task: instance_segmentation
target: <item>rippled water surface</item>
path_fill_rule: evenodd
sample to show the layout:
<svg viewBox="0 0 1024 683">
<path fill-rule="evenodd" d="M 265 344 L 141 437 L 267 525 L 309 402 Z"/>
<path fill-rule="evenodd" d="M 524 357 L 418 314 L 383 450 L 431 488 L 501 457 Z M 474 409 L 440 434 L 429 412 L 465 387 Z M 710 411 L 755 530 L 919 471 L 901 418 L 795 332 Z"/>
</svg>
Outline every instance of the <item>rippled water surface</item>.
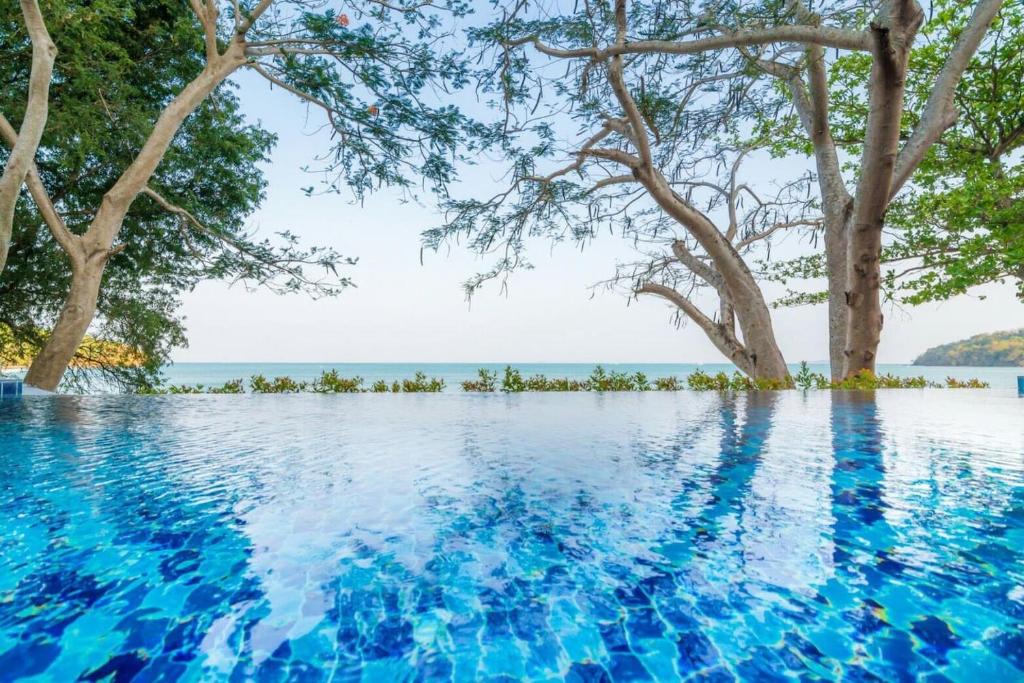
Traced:
<svg viewBox="0 0 1024 683">
<path fill-rule="evenodd" d="M 45 398 L 0 402 L 0 680 L 466 680 L 750 680 L 801 679 L 1011 681 L 1024 679 L 1024 399 L 999 391 L 924 390 L 853 394 L 645 394 L 237 396 Z"/>
</svg>

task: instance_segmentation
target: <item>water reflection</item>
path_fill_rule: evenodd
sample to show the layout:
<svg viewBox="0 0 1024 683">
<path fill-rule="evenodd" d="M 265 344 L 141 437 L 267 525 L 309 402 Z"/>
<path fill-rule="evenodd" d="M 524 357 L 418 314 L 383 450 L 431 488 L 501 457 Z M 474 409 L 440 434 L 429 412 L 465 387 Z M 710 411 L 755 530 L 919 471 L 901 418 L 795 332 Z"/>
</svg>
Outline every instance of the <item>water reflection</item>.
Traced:
<svg viewBox="0 0 1024 683">
<path fill-rule="evenodd" d="M 985 672 L 995 681 L 1014 673 L 1024 641 L 1024 476 L 1019 437 L 1002 431 L 1017 407 L 995 401 L 974 412 L 954 394 L 915 393 L 914 411 L 890 394 L 683 394 L 677 395 L 206 397 L 25 402 L 17 410 L 0 405 L 0 551 L 0 672 L 23 671 L 30 663 L 57 679 L 137 673 L 188 679 L 475 679 L 486 674 L 516 679 L 671 680 L 693 676 L 765 680 L 773 676 L 894 679 Z"/>
</svg>

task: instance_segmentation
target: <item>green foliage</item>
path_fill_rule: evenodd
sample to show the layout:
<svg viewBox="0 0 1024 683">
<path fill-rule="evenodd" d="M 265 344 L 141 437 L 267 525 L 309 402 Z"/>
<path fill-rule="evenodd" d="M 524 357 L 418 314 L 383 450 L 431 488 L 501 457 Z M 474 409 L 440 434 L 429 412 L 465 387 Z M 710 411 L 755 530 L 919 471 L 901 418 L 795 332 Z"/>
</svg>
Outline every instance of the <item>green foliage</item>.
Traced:
<svg viewBox="0 0 1024 683">
<path fill-rule="evenodd" d="M 928 366 L 983 366 L 1024 367 L 1024 329 L 977 335 L 964 340 L 930 348 L 913 361 L 915 365 Z"/>
<path fill-rule="evenodd" d="M 245 394 L 245 385 L 243 380 L 237 379 L 229 381 L 222 385 L 207 387 L 203 384 L 189 385 L 173 385 L 162 387 L 145 387 L 138 389 L 136 393 L 150 395 L 186 395 L 209 394 Z"/>
<path fill-rule="evenodd" d="M 510 366 L 506 366 L 502 380 L 501 391 L 508 393 L 516 393 L 526 391 L 527 386 L 519 370 L 515 369 Z"/>
<path fill-rule="evenodd" d="M 355 263 L 330 249 L 301 247 L 296 234 L 283 225 L 270 237 L 257 237 L 246 230 L 246 219 L 265 197 L 264 167 L 276 138 L 245 118 L 230 81 L 211 94 L 182 126 L 149 184 L 169 201 L 195 216 L 202 228 L 168 212 L 147 195 L 136 198 L 119 234 L 120 251 L 106 267 L 97 314 L 97 336 L 141 350 L 148 361 L 139 367 L 105 366 L 100 373 L 69 373 L 69 384 L 83 389 L 92 379 L 132 391 L 153 387 L 172 348 L 187 344 L 177 312 L 180 296 L 208 278 L 318 296 L 336 294 L 351 282 L 338 269 Z M 277 50 L 250 62 L 289 87 L 304 91 L 330 126 L 335 144 L 319 158 L 323 191 L 351 190 L 358 198 L 384 185 L 398 186 L 409 194 L 422 185 L 441 193 L 463 159 L 456 147 L 488 131 L 465 118 L 449 101 L 449 92 L 465 84 L 463 57 L 457 51 L 440 48 L 444 32 L 440 17 L 463 16 L 469 9 L 461 0 L 362 9 L 351 28 L 338 26 L 335 8 L 304 0 L 267 13 L 251 30 L 249 42 L 287 40 L 331 48 L 321 55 L 305 49 L 286 56 Z M 44 0 L 42 10 L 58 50 L 46 130 L 37 157 L 43 182 L 72 233 L 81 234 L 88 226 L 105 193 L 136 157 L 164 106 L 204 67 L 204 39 L 190 4 L 176 0 Z M 70 279 L 66 261 L 27 195 L 18 205 L 11 254 L 0 285 L 0 319 L 35 351 L 43 344 L 39 331 L 50 328 L 60 312 Z M 24 113 L 31 50 L 17 3 L 4 3 L 0 17 L 0 110 L 17 129 Z M 285 89 L 275 87 L 275 96 L 290 97 Z M 0 165 L 8 152 L 0 143 Z"/>
<path fill-rule="evenodd" d="M 643 373 L 629 374 L 614 371 L 606 372 L 602 366 L 598 365 L 592 373 L 589 379 L 590 391 L 650 391 L 650 384 L 646 377 Z"/>
<path fill-rule="evenodd" d="M 261 373 L 250 377 L 249 387 L 251 392 L 256 393 L 296 393 L 305 391 L 310 387 L 309 383 L 294 380 L 286 376 L 277 377 L 272 380 L 267 380 Z"/>
<path fill-rule="evenodd" d="M 401 381 L 401 391 L 407 393 L 437 393 L 443 391 L 445 383 L 442 379 L 436 378 L 428 378 L 423 372 L 417 371 L 414 375 L 413 379 L 405 379 Z M 395 391 L 394 386 L 391 390 Z"/>
<path fill-rule="evenodd" d="M 424 372 L 416 372 L 413 378 L 396 381 L 390 384 L 382 380 L 377 380 L 368 388 L 364 386 L 364 379 L 360 377 L 345 378 L 335 370 L 323 371 L 319 377 L 309 381 L 297 380 L 283 375 L 269 380 L 262 374 L 253 375 L 248 382 L 248 391 L 255 394 L 312 393 L 328 394 L 349 393 L 435 393 L 443 391 L 446 382 L 439 378 L 428 378 Z M 236 379 L 219 386 L 207 387 L 201 384 L 193 385 L 172 385 L 164 387 L 142 387 L 137 393 L 150 394 L 246 394 L 246 384 L 242 379 Z"/>
<path fill-rule="evenodd" d="M 362 387 L 363 381 L 362 377 L 347 378 L 341 377 L 336 370 L 322 372 L 321 376 L 308 385 L 309 390 L 316 393 L 358 393 L 363 391 Z"/>
<path fill-rule="evenodd" d="M 799 371 L 792 377 L 796 388 L 803 390 L 816 389 L 826 389 L 830 388 L 830 380 L 820 373 L 811 372 L 806 361 L 801 361 Z"/>
<path fill-rule="evenodd" d="M 684 387 L 686 385 L 675 376 L 667 376 L 669 377 L 656 378 L 654 381 L 654 389 L 660 391 L 681 391 Z"/>
<path fill-rule="evenodd" d="M 501 376 L 500 390 L 505 393 L 542 392 L 617 392 L 678 391 L 683 390 L 729 392 L 773 391 L 797 388 L 803 390 L 864 390 L 906 388 L 940 388 L 942 384 L 929 382 L 922 377 L 900 378 L 889 374 L 877 376 L 867 371 L 841 382 L 833 383 L 820 374 L 811 372 L 804 362 L 791 384 L 769 380 L 754 380 L 738 372 L 731 375 L 721 372 L 712 375 L 699 370 L 692 372 L 684 381 L 674 376 L 649 379 L 641 372 L 630 374 L 607 370 L 598 365 L 587 379 L 549 378 L 539 374 L 526 377 L 516 368 L 507 365 Z M 298 381 L 288 377 L 279 377 L 269 380 L 262 375 L 253 375 L 248 383 L 251 393 L 437 393 L 444 390 L 445 382 L 439 378 L 430 378 L 419 370 L 412 378 L 391 382 L 377 380 L 367 388 L 362 377 L 344 378 L 331 369 L 312 381 Z M 179 385 L 144 390 L 139 393 L 160 394 L 245 394 L 245 383 L 239 379 L 214 387 Z M 477 380 L 462 381 L 462 391 L 470 393 L 493 393 L 499 388 L 498 373 L 480 368 Z M 977 379 L 961 380 L 947 378 L 945 386 L 952 388 L 988 388 L 988 384 Z"/>
<path fill-rule="evenodd" d="M 234 380 L 231 380 L 218 387 L 212 387 L 208 392 L 212 394 L 240 394 L 245 393 L 245 386 L 242 379 L 238 379 Z"/>
<path fill-rule="evenodd" d="M 988 282 L 1015 282 L 1019 297 L 1024 299 L 1024 146 L 1024 4 L 1017 2 L 1005 3 L 957 89 L 956 104 L 961 113 L 955 125 L 943 135 L 942 144 L 935 146 L 914 177 L 914 188 L 891 208 L 887 221 L 899 230 L 897 240 L 883 256 L 894 265 L 886 285 L 902 300 L 912 304 L 945 300 Z M 926 29 L 931 41 L 912 55 L 921 78 L 911 83 L 912 96 L 922 100 L 941 65 L 941 55 L 957 37 L 972 5 L 943 0 L 934 5 L 935 16 Z"/>
<path fill-rule="evenodd" d="M 280 256 L 276 248 L 247 239 L 244 221 L 263 198 L 265 182 L 261 169 L 275 140 L 270 133 L 245 121 L 231 87 L 220 88 L 186 121 L 150 184 L 208 226 L 210 233 L 194 231 L 144 197 L 134 203 L 124 223 L 119 241 L 125 248 L 107 266 L 98 304 L 96 336 L 140 349 L 147 361 L 137 368 L 106 364 L 99 370 L 69 372 L 68 383 L 83 389 L 91 381 L 137 390 L 153 385 L 172 348 L 185 345 L 184 331 L 176 314 L 180 294 L 207 278 L 256 281 L 270 273 L 257 262 L 224 242 L 228 240 L 247 250 Z M 161 109 L 179 89 L 202 69 L 202 43 L 190 6 L 173 0 L 99 0 L 49 0 L 41 4 L 50 34 L 58 47 L 47 125 L 36 159 L 43 182 L 71 232 L 85 231 L 102 197 L 137 154 Z M 70 277 L 64 253 L 57 247 L 27 194 L 18 203 L 10 259 L 0 281 L 0 318 L 36 353 L 63 305 Z M 30 48 L 16 3 L 5 3 L 0 13 L 0 109 L 16 128 L 24 113 Z M 0 143 L 0 164 L 6 159 L 7 147 Z"/>
<path fill-rule="evenodd" d="M 942 385 L 931 382 L 920 376 L 907 378 L 896 377 L 890 374 L 878 375 L 868 370 L 863 370 L 855 375 L 831 384 L 831 389 L 850 390 L 899 389 L 908 388 L 937 388 Z"/>
<path fill-rule="evenodd" d="M 730 375 L 720 371 L 713 376 L 698 370 L 687 376 L 687 385 L 689 389 L 696 391 L 746 391 L 769 390 L 781 390 L 791 388 L 791 384 L 782 380 L 758 379 L 750 378 L 737 371 Z"/>
<path fill-rule="evenodd" d="M 951 377 L 946 377 L 946 387 L 955 389 L 960 388 L 976 389 L 989 388 L 990 384 L 975 378 L 965 380 L 961 380 Z"/>
<path fill-rule="evenodd" d="M 651 389 L 651 383 L 643 373 L 628 374 L 615 371 L 608 372 L 598 364 L 586 380 L 577 380 L 566 378 L 548 378 L 543 375 L 535 375 L 524 378 L 519 370 L 507 365 L 504 371 L 501 386 L 502 391 L 508 393 L 530 392 L 647 391 Z M 495 376 L 480 369 L 481 382 L 463 382 L 464 391 L 493 391 Z"/>
<path fill-rule="evenodd" d="M 478 369 L 478 380 L 467 380 L 462 382 L 462 389 L 466 392 L 494 392 L 497 385 L 497 373 L 484 369 Z"/>
<path fill-rule="evenodd" d="M 470 30 L 473 47 L 479 50 L 478 88 L 503 124 L 492 143 L 507 166 L 508 188 L 476 197 L 453 197 L 445 203 L 444 224 L 423 232 L 424 247 L 436 250 L 455 243 L 488 257 L 498 254 L 488 269 L 464 283 L 470 296 L 491 279 L 505 280 L 513 272 L 532 267 L 527 254 L 531 241 L 569 242 L 583 247 L 602 234 L 621 235 L 637 249 L 637 263 L 621 262 L 609 284 L 632 294 L 641 280 L 685 289 L 704 280 L 670 256 L 669 243 L 680 238 L 702 259 L 708 257 L 702 246 L 635 184 L 628 182 L 639 139 L 620 126 L 624 115 L 602 59 L 548 59 L 535 49 L 534 40 L 569 51 L 614 45 L 616 28 L 612 2 L 583 7 L 500 1 L 486 24 Z M 741 205 L 733 226 L 745 236 L 785 222 L 807 202 L 799 183 L 764 183 L 764 192 L 774 192 L 773 201 L 760 200 L 762 190 L 737 180 L 732 164 L 749 151 L 749 121 L 755 114 L 776 115 L 784 106 L 773 98 L 766 109 L 760 95 L 767 79 L 751 67 L 744 51 L 722 50 L 678 57 L 655 53 L 631 54 L 624 62 L 624 81 L 644 123 L 643 139 L 649 139 L 650 164 L 692 204 L 712 219 L 726 210 L 723 187 L 741 185 L 757 196 L 762 210 L 748 211 Z M 627 4 L 629 40 L 675 41 L 694 36 L 792 23 L 790 6 L 776 0 L 709 6 L 700 3 L 632 0 Z M 830 14 L 830 23 L 843 24 L 850 12 Z M 751 145 L 756 149 L 768 144 L 760 138 Z"/>
<path fill-rule="evenodd" d="M 1024 299 L 1024 136 L 1024 2 L 1004 3 L 985 39 L 959 83 L 954 102 L 959 114 L 956 122 L 930 150 L 913 177 L 911 186 L 894 200 L 885 217 L 891 239 L 883 248 L 884 288 L 888 297 L 912 305 L 948 299 L 990 282 L 1014 282 Z M 929 18 L 910 57 L 901 139 L 908 138 L 942 68 L 977 3 L 938 0 L 929 6 Z M 834 137 L 848 159 L 860 159 L 867 113 L 865 88 L 872 61 L 868 54 L 846 54 L 829 62 L 830 119 Z M 812 152 L 795 116 L 779 117 L 770 112 L 761 117 L 759 130 L 777 155 Z M 812 256 L 765 265 L 771 279 L 785 283 L 822 277 L 823 258 Z M 787 306 L 823 301 L 820 292 L 791 292 L 775 304 Z M 854 180 L 859 170 L 852 161 L 845 171 Z"/>
</svg>

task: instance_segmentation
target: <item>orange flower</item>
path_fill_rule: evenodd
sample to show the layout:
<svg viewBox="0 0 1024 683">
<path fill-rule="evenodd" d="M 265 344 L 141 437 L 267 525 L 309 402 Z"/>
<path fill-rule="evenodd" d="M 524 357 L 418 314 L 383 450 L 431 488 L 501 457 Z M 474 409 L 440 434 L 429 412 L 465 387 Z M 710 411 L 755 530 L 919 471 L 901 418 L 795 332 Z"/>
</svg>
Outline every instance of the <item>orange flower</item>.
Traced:
<svg viewBox="0 0 1024 683">
<path fill-rule="evenodd" d="M 379 108 L 375 105 L 370 105 L 368 108 L 368 112 L 370 115 L 375 117 L 379 115 Z"/>
<path fill-rule="evenodd" d="M 341 13 L 336 19 L 336 23 L 343 28 L 349 26 L 349 18 L 347 14 Z"/>
</svg>

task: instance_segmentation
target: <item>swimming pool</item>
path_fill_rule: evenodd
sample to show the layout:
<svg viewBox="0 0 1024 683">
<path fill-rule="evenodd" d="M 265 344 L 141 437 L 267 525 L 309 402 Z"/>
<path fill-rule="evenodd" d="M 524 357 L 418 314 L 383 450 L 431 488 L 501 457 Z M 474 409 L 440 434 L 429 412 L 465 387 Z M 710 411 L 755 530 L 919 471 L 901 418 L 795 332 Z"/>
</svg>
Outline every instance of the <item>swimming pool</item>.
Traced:
<svg viewBox="0 0 1024 683">
<path fill-rule="evenodd" d="M 768 680 L 790 677 L 860 680 L 1020 680 L 1024 675 L 1024 399 L 1001 391 L 901 390 L 873 394 L 769 392 L 740 396 L 688 393 L 611 394 L 59 397 L 0 402 L 0 680 L 335 680 Z"/>
</svg>

